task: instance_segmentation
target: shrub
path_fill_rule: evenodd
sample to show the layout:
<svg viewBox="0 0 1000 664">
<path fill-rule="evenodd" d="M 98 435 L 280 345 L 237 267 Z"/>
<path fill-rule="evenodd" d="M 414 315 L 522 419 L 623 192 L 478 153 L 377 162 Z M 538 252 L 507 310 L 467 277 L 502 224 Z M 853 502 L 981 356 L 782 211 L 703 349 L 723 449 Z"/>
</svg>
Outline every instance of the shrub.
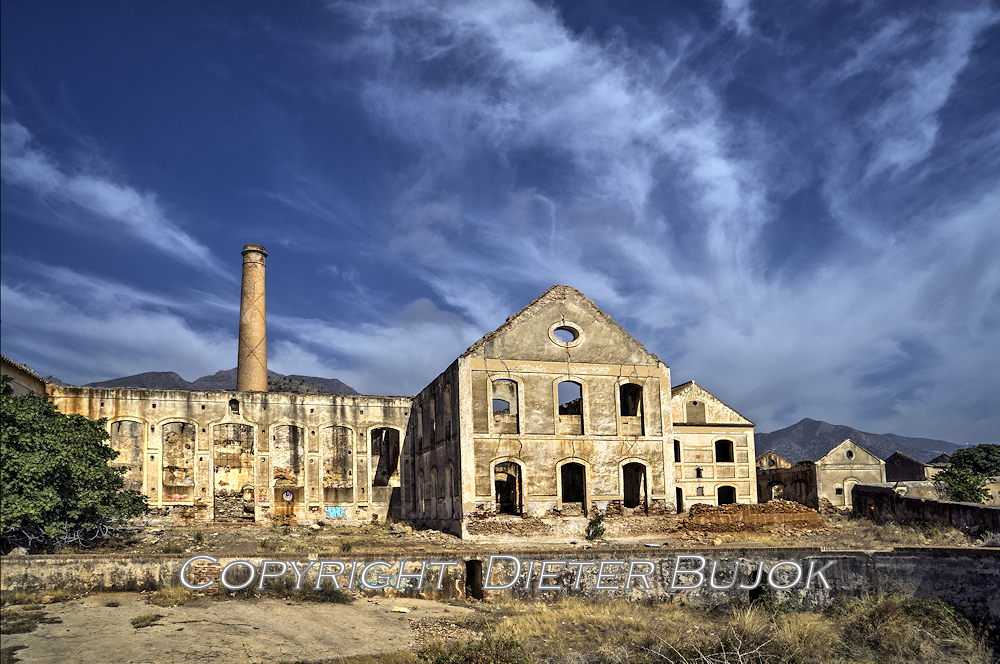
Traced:
<svg viewBox="0 0 1000 664">
<path fill-rule="evenodd" d="M 152 604 L 163 607 L 169 607 L 183 605 L 192 599 L 193 595 L 190 590 L 179 587 L 165 587 L 156 591 L 150 596 L 149 601 Z"/>
<path fill-rule="evenodd" d="M 604 514 L 603 512 L 597 512 L 593 518 L 588 523 L 585 535 L 587 540 L 591 541 L 599 539 L 605 534 L 605 527 L 603 526 Z"/>
<path fill-rule="evenodd" d="M 490 633 L 478 641 L 467 644 L 454 644 L 447 646 L 440 644 L 434 644 L 418 651 L 416 656 L 430 664 L 531 664 L 522 645 L 513 635 Z"/>
<path fill-rule="evenodd" d="M 147 510 L 146 500 L 138 491 L 124 490 L 124 469 L 108 466 L 119 454 L 107 444 L 109 435 L 105 429 L 106 420 L 93 421 L 79 415 L 64 416 L 46 397 L 31 393 L 19 396 L 4 394 L 0 397 L 0 484 L 4 497 L 0 506 L 0 548 L 5 553 L 19 546 L 35 551 L 57 549 L 68 545 L 93 546 L 116 532 L 119 525 L 126 519 L 144 514 Z M 0 391 L 7 386 L 10 376 L 2 376 Z"/>
</svg>

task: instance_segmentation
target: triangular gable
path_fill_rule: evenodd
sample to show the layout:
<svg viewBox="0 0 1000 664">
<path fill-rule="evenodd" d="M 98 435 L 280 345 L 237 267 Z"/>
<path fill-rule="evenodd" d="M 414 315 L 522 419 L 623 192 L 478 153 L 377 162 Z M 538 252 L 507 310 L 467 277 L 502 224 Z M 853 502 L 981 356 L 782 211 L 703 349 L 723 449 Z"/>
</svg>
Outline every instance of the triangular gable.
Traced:
<svg viewBox="0 0 1000 664">
<path fill-rule="evenodd" d="M 884 463 L 881 458 L 861 446 L 850 439 L 847 439 L 833 448 L 823 457 L 816 462 L 819 464 L 825 463 L 830 464 L 861 464 L 868 463 L 879 464 Z M 846 451 L 853 448 L 855 452 L 854 458 L 850 459 L 846 458 Z M 857 454 L 858 451 L 871 458 L 866 459 Z"/>
<path fill-rule="evenodd" d="M 616 322 L 577 289 L 564 285 L 555 285 L 517 313 L 509 317 L 505 323 L 473 344 L 462 356 L 502 359 L 655 366 L 660 361 Z M 553 327 L 567 327 L 577 330 L 578 339 L 568 344 L 559 342 L 552 334 Z"/>
<path fill-rule="evenodd" d="M 747 426 L 753 426 L 755 424 L 693 381 L 671 388 L 671 410 L 674 424 L 727 424 Z M 689 402 L 699 402 L 704 404 L 705 418 L 703 422 L 689 421 Z"/>
</svg>

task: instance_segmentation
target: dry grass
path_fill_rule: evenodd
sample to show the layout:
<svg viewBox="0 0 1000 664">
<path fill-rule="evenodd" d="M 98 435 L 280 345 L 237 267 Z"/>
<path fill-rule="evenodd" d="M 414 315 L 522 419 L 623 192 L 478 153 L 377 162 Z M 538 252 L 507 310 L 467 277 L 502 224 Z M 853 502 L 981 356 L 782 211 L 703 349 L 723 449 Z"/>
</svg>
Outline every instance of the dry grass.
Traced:
<svg viewBox="0 0 1000 664">
<path fill-rule="evenodd" d="M 61 602 L 70 599 L 73 595 L 73 591 L 62 589 L 44 589 L 42 590 L 11 590 L 0 592 L 0 604 L 23 605 L 47 604 Z"/>
<path fill-rule="evenodd" d="M 994 661 L 985 631 L 975 626 L 944 602 L 897 596 L 881 596 L 855 600 L 843 600 L 823 612 L 777 611 L 765 604 L 747 606 L 724 604 L 702 609 L 671 604 L 643 604 L 620 601 L 593 602 L 571 598 L 551 604 L 532 604 L 506 599 L 485 606 L 489 618 L 487 626 L 522 643 L 531 662 L 558 663 L 603 662 L 621 664 L 636 662 L 858 662 L 963 662 L 983 664 Z M 428 661 L 457 662 L 474 660 L 432 659 Z"/>
<path fill-rule="evenodd" d="M 143 614 L 131 619 L 131 624 L 137 629 L 148 627 L 153 625 L 165 616 L 164 615 L 153 613 Z"/>
<path fill-rule="evenodd" d="M 62 622 L 60 618 L 50 617 L 37 606 L 27 605 L 16 609 L 7 607 L 0 610 L 0 634 L 12 634 L 27 633 L 35 630 L 38 624 L 57 624 Z"/>
<path fill-rule="evenodd" d="M 155 605 L 163 607 L 170 607 L 183 605 L 194 598 L 194 594 L 190 590 L 180 587 L 165 587 L 156 591 L 149 597 L 148 602 Z"/>
</svg>

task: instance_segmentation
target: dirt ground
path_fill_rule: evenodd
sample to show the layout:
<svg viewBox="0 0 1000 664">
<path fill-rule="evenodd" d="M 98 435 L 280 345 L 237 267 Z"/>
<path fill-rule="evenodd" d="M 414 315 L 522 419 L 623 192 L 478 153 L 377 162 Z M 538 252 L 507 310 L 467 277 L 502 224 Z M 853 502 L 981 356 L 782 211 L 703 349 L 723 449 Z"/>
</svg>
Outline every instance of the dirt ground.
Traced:
<svg viewBox="0 0 1000 664">
<path fill-rule="evenodd" d="M 444 640 L 474 637 L 478 633 L 452 624 L 475 612 L 471 609 L 427 600 L 359 599 L 350 604 L 303 603 L 274 598 L 217 600 L 201 598 L 180 606 L 164 608 L 147 603 L 145 596 L 137 593 L 106 593 L 35 607 L 4 607 L 4 613 L 32 611 L 45 614 L 32 632 L 3 635 L 3 650 L 23 647 L 9 652 L 22 662 L 58 662 L 66 664 L 83 664 L 112 662 L 135 664 L 194 661 L 255 663 L 305 661 L 413 649 L 434 638 Z M 132 618 L 157 613 L 163 616 L 147 627 L 133 627 Z"/>
<path fill-rule="evenodd" d="M 478 551 L 496 551 L 497 541 L 502 541 L 505 551 L 526 551 L 571 545 L 590 548 L 611 549 L 649 544 L 670 548 L 726 546 L 804 546 L 838 550 L 888 550 L 896 546 L 941 546 L 966 547 L 983 546 L 985 539 L 948 527 L 889 524 L 877 525 L 866 519 L 853 519 L 846 515 L 823 515 L 824 528 L 804 529 L 774 527 L 760 532 L 717 533 L 681 528 L 676 519 L 667 519 L 659 531 L 589 542 L 583 538 L 544 537 L 466 540 L 437 531 L 415 529 L 406 524 L 396 523 L 350 527 L 307 524 L 285 527 L 255 525 L 144 526 L 130 529 L 125 537 L 98 549 L 66 551 L 62 553 L 97 553 L 126 552 L 134 554 L 173 553 L 249 555 L 273 552 L 298 553 L 346 552 L 367 553 L 403 549 L 414 554 Z"/>
</svg>

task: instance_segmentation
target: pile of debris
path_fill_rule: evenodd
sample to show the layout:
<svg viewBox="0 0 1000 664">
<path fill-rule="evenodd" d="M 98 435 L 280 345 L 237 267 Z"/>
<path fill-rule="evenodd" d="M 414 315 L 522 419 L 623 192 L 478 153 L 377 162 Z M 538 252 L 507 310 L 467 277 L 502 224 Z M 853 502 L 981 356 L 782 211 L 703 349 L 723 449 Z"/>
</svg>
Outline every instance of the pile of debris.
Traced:
<svg viewBox="0 0 1000 664">
<path fill-rule="evenodd" d="M 780 500 L 773 500 L 765 503 L 747 504 L 733 504 L 714 506 L 699 503 L 691 506 L 688 516 L 680 522 L 679 529 L 715 532 L 752 532 L 766 529 L 778 524 L 787 528 L 806 528 L 811 529 L 824 528 L 825 524 L 816 510 L 796 502 Z"/>
<path fill-rule="evenodd" d="M 468 532 L 473 535 L 491 535 L 500 536 L 523 537 L 542 535 L 548 535 L 552 534 L 552 528 L 547 524 L 539 519 L 530 517 L 494 517 L 489 519 L 477 520 L 470 520 L 468 524 Z"/>
</svg>

